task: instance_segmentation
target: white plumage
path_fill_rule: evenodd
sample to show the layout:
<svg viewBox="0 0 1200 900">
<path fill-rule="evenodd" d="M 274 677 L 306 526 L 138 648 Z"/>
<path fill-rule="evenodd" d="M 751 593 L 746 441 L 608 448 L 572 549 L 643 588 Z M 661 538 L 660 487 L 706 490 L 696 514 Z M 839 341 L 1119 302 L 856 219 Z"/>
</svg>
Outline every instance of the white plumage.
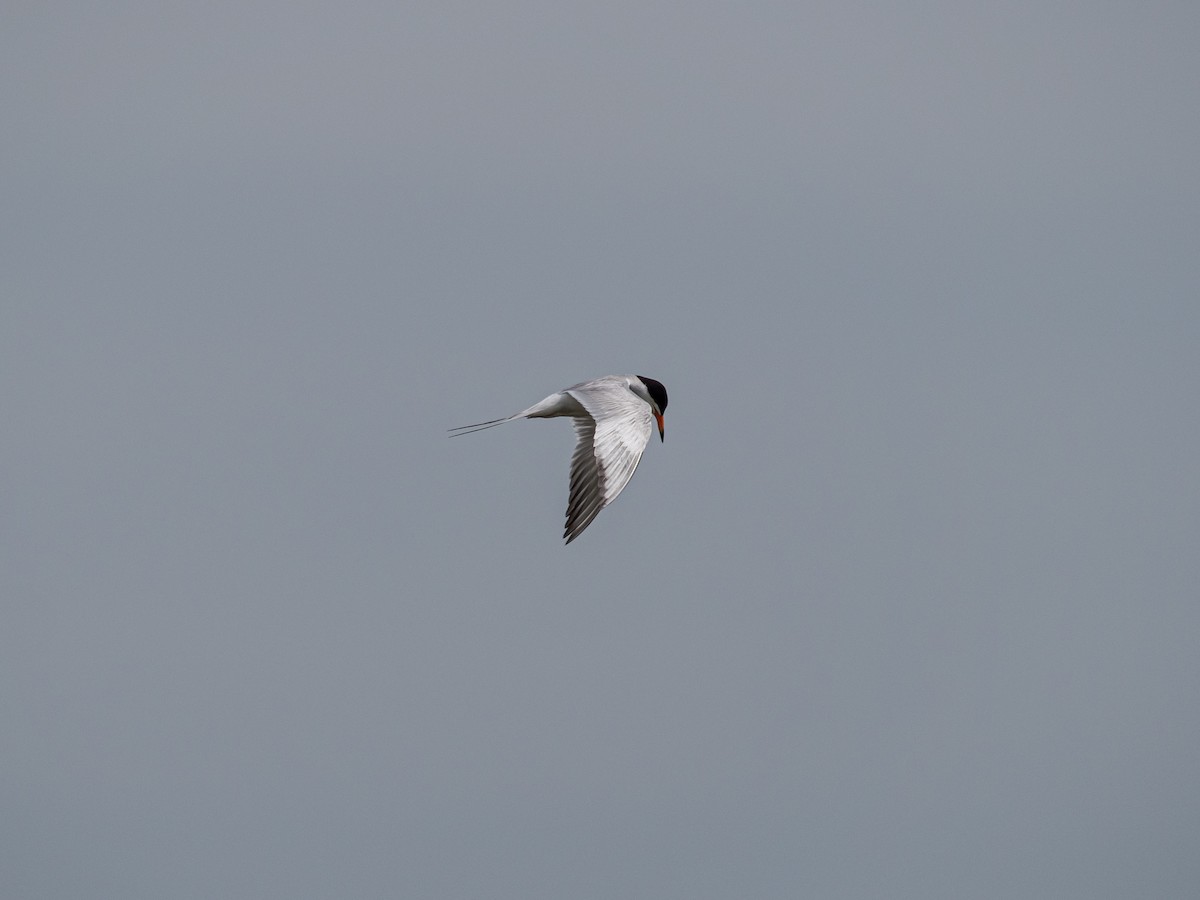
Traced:
<svg viewBox="0 0 1200 900">
<path fill-rule="evenodd" d="M 569 497 L 564 535 L 567 545 L 580 535 L 605 507 L 613 502 L 633 477 L 657 419 L 661 440 L 664 430 L 662 415 L 667 405 L 666 390 L 660 382 L 643 376 L 611 375 L 581 383 L 551 395 L 525 410 L 508 417 L 451 429 L 456 436 L 497 426 L 518 418 L 572 417 L 577 439 L 571 462 Z"/>
</svg>

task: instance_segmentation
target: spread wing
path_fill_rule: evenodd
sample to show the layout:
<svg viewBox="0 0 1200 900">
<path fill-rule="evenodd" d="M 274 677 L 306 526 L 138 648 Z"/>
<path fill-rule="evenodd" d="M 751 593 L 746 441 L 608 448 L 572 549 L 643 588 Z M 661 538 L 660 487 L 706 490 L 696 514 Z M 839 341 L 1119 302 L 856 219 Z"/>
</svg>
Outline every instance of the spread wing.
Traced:
<svg viewBox="0 0 1200 900">
<path fill-rule="evenodd" d="M 632 478 L 652 432 L 653 417 L 649 405 L 630 391 L 625 378 L 605 378 L 569 389 L 568 393 L 576 399 L 589 415 L 573 418 L 577 441 L 571 463 L 569 498 L 564 535 L 567 545 L 581 534 L 602 510 L 618 496 Z"/>
</svg>

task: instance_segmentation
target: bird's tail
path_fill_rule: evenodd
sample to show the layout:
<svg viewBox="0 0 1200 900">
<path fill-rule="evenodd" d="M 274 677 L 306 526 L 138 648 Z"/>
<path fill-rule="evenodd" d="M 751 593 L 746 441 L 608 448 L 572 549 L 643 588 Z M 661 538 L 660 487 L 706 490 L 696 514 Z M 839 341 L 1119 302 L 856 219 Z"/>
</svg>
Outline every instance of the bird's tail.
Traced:
<svg viewBox="0 0 1200 900">
<path fill-rule="evenodd" d="M 511 416 L 474 424 L 456 427 L 448 430 L 451 432 L 450 437 L 454 437 L 496 427 L 518 417 L 519 416 Z"/>
</svg>

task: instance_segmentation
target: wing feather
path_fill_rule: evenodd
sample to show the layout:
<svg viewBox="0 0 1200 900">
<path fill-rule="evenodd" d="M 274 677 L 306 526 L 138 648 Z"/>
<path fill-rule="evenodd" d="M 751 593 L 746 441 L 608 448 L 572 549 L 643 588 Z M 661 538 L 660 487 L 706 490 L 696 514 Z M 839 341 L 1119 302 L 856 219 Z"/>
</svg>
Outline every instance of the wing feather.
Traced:
<svg viewBox="0 0 1200 900">
<path fill-rule="evenodd" d="M 629 389 L 628 383 L 622 376 L 596 380 L 567 390 L 589 415 L 574 418 L 577 441 L 572 460 L 570 481 L 571 485 L 564 536 L 568 544 L 581 534 L 604 508 L 616 499 L 632 478 L 651 435 L 653 419 L 650 407 Z"/>
<path fill-rule="evenodd" d="M 575 539 L 594 519 L 603 505 L 603 472 L 594 459 L 594 441 L 595 421 L 589 417 L 580 416 L 573 420 L 577 438 L 577 442 L 572 458 L 570 478 L 570 489 L 564 534 L 567 544 Z"/>
</svg>

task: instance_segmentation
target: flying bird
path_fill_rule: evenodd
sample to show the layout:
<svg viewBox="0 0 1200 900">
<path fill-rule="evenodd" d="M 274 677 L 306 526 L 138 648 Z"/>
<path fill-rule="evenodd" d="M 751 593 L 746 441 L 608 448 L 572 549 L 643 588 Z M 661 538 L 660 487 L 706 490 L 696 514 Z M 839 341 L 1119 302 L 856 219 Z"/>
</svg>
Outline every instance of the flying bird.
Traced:
<svg viewBox="0 0 1200 900">
<path fill-rule="evenodd" d="M 453 437 L 498 426 L 514 419 L 568 417 L 572 419 L 577 439 L 571 462 L 570 489 L 564 532 L 565 543 L 569 544 L 583 532 L 603 509 L 614 501 L 632 478 L 652 432 L 652 425 L 656 420 L 661 441 L 665 439 L 663 415 L 668 404 L 666 388 L 659 381 L 644 376 L 610 375 L 581 383 L 552 394 L 526 410 L 504 418 L 451 429 Z"/>
</svg>

